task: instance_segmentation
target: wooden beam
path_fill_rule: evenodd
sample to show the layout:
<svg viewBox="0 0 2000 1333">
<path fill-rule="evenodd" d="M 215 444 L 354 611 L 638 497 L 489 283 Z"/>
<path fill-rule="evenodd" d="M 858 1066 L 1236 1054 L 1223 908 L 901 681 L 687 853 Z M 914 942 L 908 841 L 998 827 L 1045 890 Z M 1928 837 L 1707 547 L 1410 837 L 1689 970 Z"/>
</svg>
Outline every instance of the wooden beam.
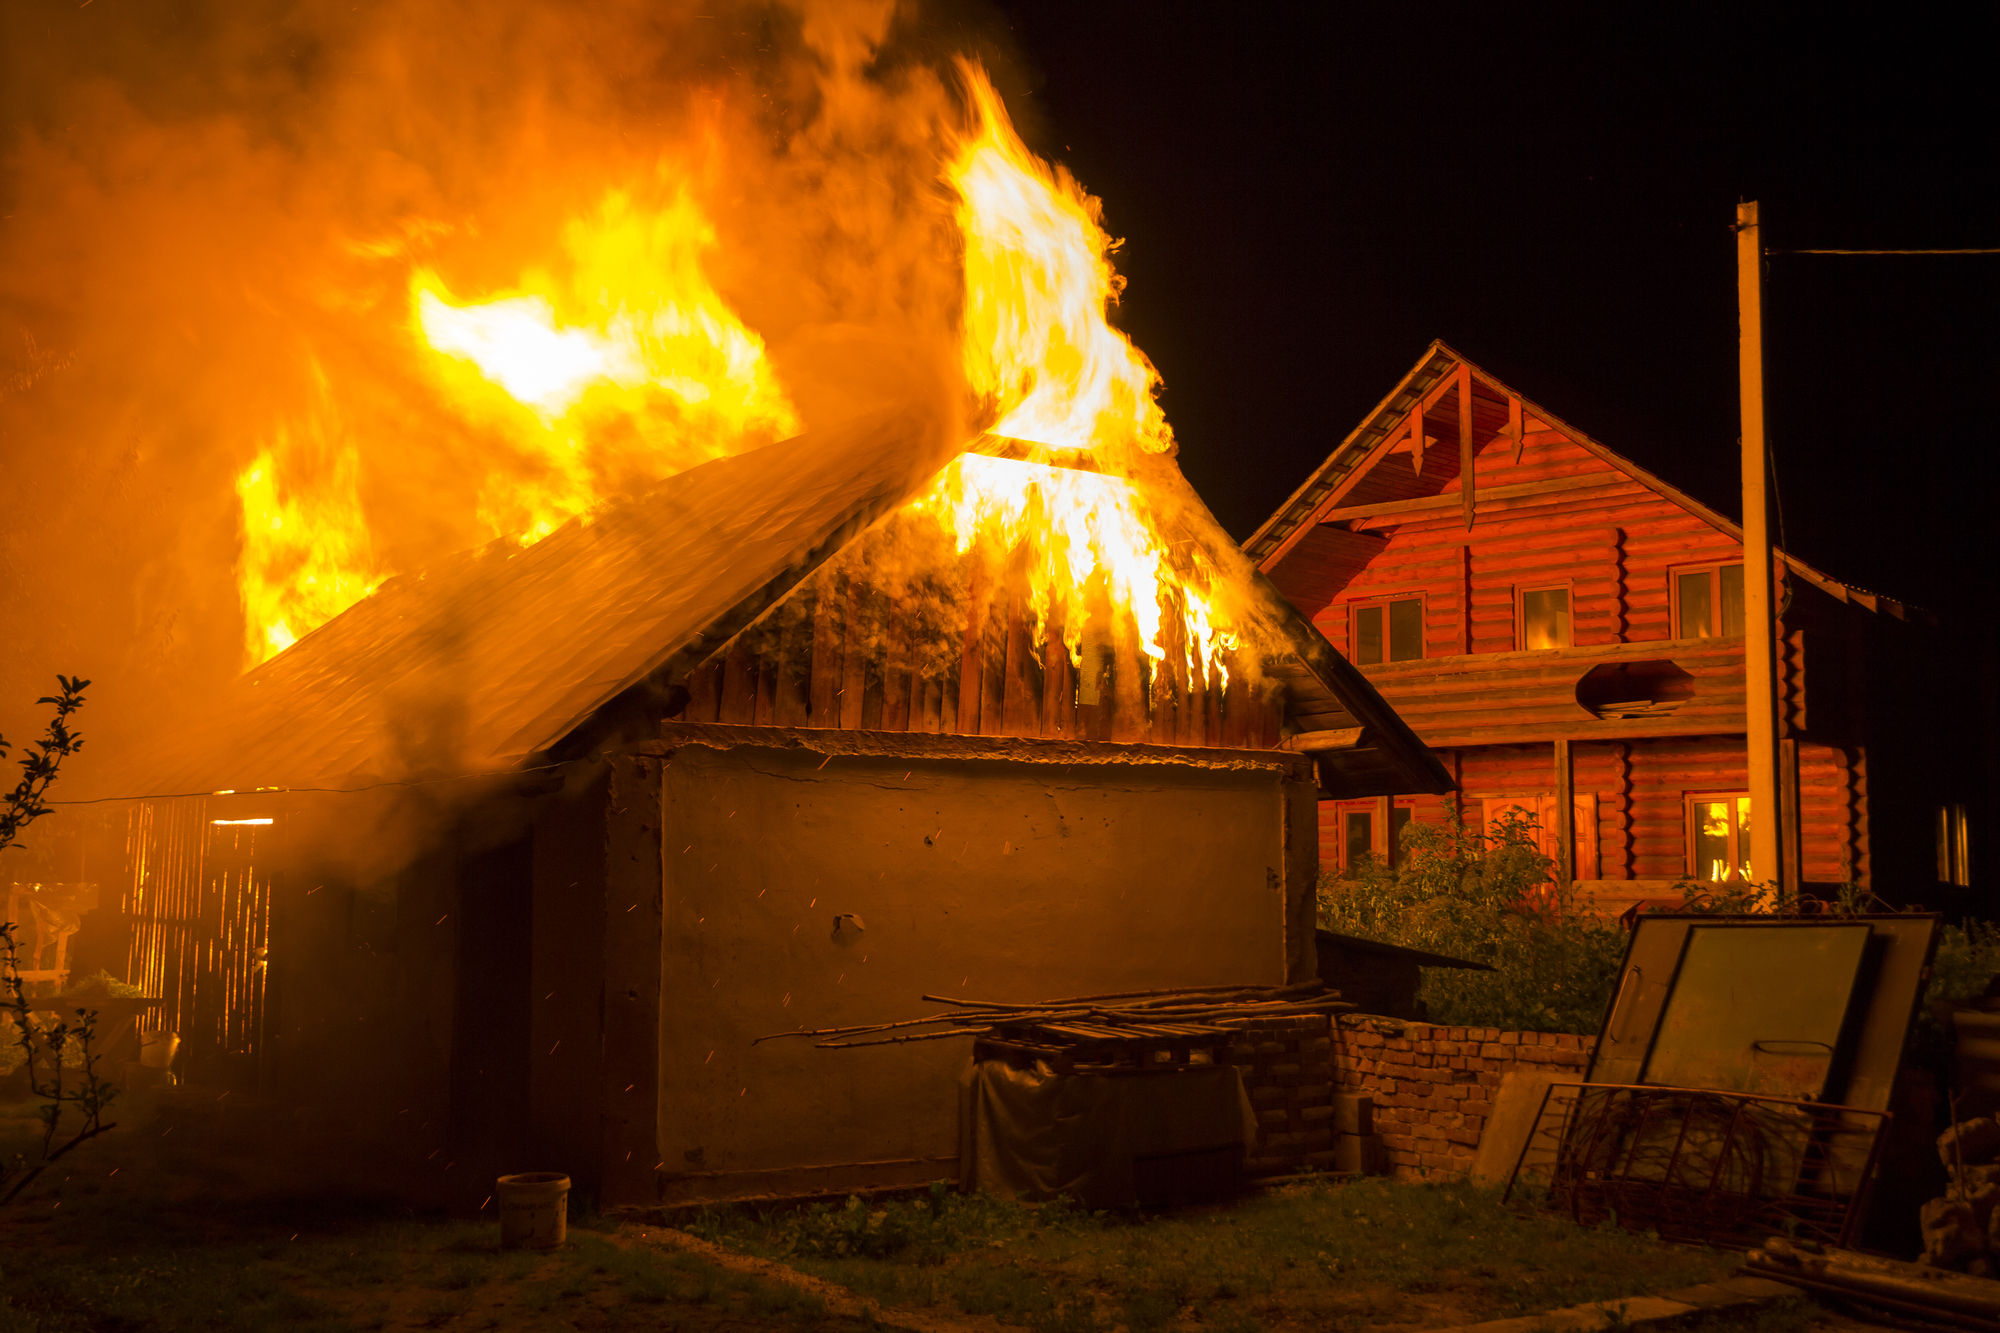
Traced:
<svg viewBox="0 0 2000 1333">
<path fill-rule="evenodd" d="M 1327 510 L 1337 505 L 1403 438 L 1399 428 L 1386 427 L 1365 455 L 1354 463 L 1305 514 L 1294 521 L 1284 535 L 1270 551 L 1254 558 L 1258 570 L 1267 571 L 1281 561 Z M 1442 371 L 1432 387 L 1421 396 L 1415 409 L 1420 431 L 1423 413 L 1451 389 L 1456 380 L 1450 371 Z M 1402 390 L 1401 385 L 1328 461 L 1328 466 L 1365 432 Z M 1290 513 L 1294 502 L 1319 482 L 1320 474 L 1316 472 L 1280 513 Z M 1254 547 L 1269 527 L 1253 535 L 1250 547 Z M 1273 525 L 1280 520 L 1274 515 Z"/>
<path fill-rule="evenodd" d="M 1482 501 L 1495 502 L 1624 483 L 1626 479 L 1617 476 L 1595 473 L 1579 476 L 1564 477 L 1488 488 L 1479 494 Z M 1448 509 L 1463 502 L 1461 496 L 1445 494 L 1394 501 L 1387 501 L 1332 510 L 1322 516 L 1321 523 L 1333 523 L 1371 517 Z"/>
<path fill-rule="evenodd" d="M 1778 861 L 1782 886 L 1787 892 L 1796 895 L 1801 887 L 1801 859 L 1802 855 L 1799 756 L 1798 739 L 1786 737 L 1777 742 L 1777 782 L 1780 805 L 1778 825 L 1783 845 Z M 1758 854 L 1753 845 L 1753 856 Z"/>
<path fill-rule="evenodd" d="M 1354 749 L 1360 745 L 1365 728 L 1357 727 L 1343 729 L 1300 732 L 1282 741 L 1277 748 L 1306 753 L 1336 750 Z"/>
<path fill-rule="evenodd" d="M 1461 492 L 1465 526 L 1468 531 L 1473 527 L 1476 509 L 1473 446 L 1472 375 L 1468 364 L 1461 362 L 1458 375 L 1459 397 L 1459 447 L 1461 474 Z"/>
<path fill-rule="evenodd" d="M 1420 476 L 1422 471 L 1426 444 L 1430 442 L 1425 433 L 1423 412 L 1421 403 L 1411 411 L 1408 426 L 1413 456 L 1414 471 Z"/>
<path fill-rule="evenodd" d="M 1518 395 L 1508 395 L 1509 417 L 1507 432 L 1514 444 L 1514 454 L 1513 461 L 1517 466 L 1521 460 L 1525 443 L 1525 433 L 1522 402 Z"/>
<path fill-rule="evenodd" d="M 1575 879 L 1574 778 L 1572 743 L 1569 739 L 1556 739 L 1554 743 L 1557 819 L 1556 835 L 1557 843 L 1556 872 L 1559 883 L 1566 886 Z"/>
</svg>

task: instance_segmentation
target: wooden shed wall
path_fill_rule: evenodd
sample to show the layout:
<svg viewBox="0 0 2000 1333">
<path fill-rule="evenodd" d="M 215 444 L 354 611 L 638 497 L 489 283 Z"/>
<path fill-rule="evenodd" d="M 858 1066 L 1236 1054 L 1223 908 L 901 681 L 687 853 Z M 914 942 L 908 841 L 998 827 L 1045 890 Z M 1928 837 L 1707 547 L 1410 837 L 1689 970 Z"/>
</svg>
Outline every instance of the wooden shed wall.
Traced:
<svg viewBox="0 0 2000 1333">
<path fill-rule="evenodd" d="M 831 575 L 794 595 L 792 605 L 739 637 L 691 677 L 684 721 L 981 736 L 1042 737 L 1226 748 L 1273 748 L 1281 738 L 1284 696 L 1245 659 L 1224 658 L 1227 671 L 1191 672 L 1176 639 L 1162 661 L 1143 654 L 1133 620 L 1100 607 L 1093 623 L 1116 628 L 1084 642 L 1082 667 L 1072 664 L 1066 649 L 1036 645 L 1025 580 L 974 579 L 953 635 L 955 652 L 939 657 L 934 624 L 920 626 L 916 614 L 858 581 Z M 1060 641 L 1059 622 L 1047 632 L 1051 645 Z"/>
</svg>

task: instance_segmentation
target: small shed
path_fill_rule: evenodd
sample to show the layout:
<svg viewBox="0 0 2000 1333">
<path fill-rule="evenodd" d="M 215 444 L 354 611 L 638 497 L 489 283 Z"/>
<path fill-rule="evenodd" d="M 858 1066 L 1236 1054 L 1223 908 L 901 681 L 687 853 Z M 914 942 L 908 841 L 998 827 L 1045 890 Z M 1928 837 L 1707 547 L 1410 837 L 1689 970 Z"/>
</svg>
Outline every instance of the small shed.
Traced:
<svg viewBox="0 0 2000 1333">
<path fill-rule="evenodd" d="M 1365 1013 L 1415 1020 L 1425 1017 L 1418 1010 L 1417 992 L 1421 983 L 1421 968 L 1432 967 L 1493 971 L 1487 964 L 1352 936 L 1320 928 L 1316 930 L 1317 975 Z"/>
<path fill-rule="evenodd" d="M 503 542 L 392 582 L 242 679 L 200 730 L 116 779 L 142 795 L 121 831 L 122 887 L 103 942 L 168 997 L 156 1024 L 179 1030 L 191 1078 L 254 1086 L 401 1153 L 411 1192 L 470 1199 L 497 1170 L 562 1169 L 611 1204 L 903 1185 L 957 1174 L 956 1076 L 970 1039 L 833 1054 L 761 1034 L 904 1017 L 923 991 L 1013 999 L 1311 977 L 1319 800 L 1448 787 L 1450 778 L 1365 681 L 1248 565 L 1168 463 L 1151 483 L 1176 497 L 1178 532 L 1274 626 L 1272 643 L 1209 672 L 1145 654 L 1113 633 L 1082 656 L 1034 648 L 1027 585 L 972 573 L 935 604 L 883 586 L 874 542 L 955 453 L 918 417 L 891 413 L 703 465 L 526 548 Z"/>
</svg>

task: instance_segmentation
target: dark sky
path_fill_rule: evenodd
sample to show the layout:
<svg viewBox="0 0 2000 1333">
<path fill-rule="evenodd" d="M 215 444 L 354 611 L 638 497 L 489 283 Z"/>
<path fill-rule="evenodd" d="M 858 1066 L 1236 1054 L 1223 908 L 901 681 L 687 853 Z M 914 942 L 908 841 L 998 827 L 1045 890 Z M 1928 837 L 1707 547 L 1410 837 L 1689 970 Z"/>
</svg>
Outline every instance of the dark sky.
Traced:
<svg viewBox="0 0 2000 1333">
<path fill-rule="evenodd" d="M 1738 428 L 1733 211 L 1739 197 L 1761 201 L 1771 248 L 2000 246 L 2000 120 L 1991 103 L 2000 7 L 1967 5 L 1894 8 L 1688 5 L 1243 5 L 1016 0 L 1004 5 L 1027 66 L 1030 142 L 1068 164 L 1103 203 L 1129 285 L 1120 321 L 1161 368 L 1186 472 L 1232 532 L 1247 536 L 1390 388 L 1432 338 L 1441 338 L 1582 429 L 1733 515 Z M 2000 258 L 1771 257 L 1766 299 L 1770 434 L 1791 547 L 1838 578 L 1938 608 L 1988 605 L 1999 560 L 1991 521 Z"/>
</svg>

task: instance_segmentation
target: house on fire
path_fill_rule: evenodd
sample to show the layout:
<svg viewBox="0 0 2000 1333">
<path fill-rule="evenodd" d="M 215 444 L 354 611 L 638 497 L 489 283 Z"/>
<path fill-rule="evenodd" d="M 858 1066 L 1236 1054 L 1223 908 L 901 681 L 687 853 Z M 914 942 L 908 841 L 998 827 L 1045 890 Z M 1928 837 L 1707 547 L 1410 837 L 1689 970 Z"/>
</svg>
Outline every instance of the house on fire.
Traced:
<svg viewBox="0 0 2000 1333">
<path fill-rule="evenodd" d="M 1773 879 L 1769 858 L 1748 842 L 1741 539 L 1738 526 L 1570 425 L 1439 342 L 1432 345 L 1405 378 L 1244 545 L 1259 568 L 1347 656 L 1450 768 L 1471 816 L 1489 819 L 1511 805 L 1538 817 L 1545 850 L 1608 909 L 1668 894 L 1677 880 Z M 1852 883 L 1893 901 L 1959 909 L 1972 905 L 1971 832 L 1980 815 L 1979 688 L 1970 644 L 1928 612 L 1858 590 L 1782 552 L 1777 559 L 1783 879 L 1820 895 Z M 1392 857 L 1404 822 L 1442 817 L 1438 796 L 1413 792 L 1375 798 L 1329 798 L 1321 804 L 1322 863 L 1347 867 L 1363 852 Z"/>
<path fill-rule="evenodd" d="M 956 454 L 913 417 L 891 414 L 702 465 L 524 549 L 503 542 L 393 581 L 239 681 L 198 737 L 151 762 L 125 824 L 96 950 L 165 1001 L 158 1024 L 179 1030 L 188 1077 L 383 1129 L 407 1163 L 409 1188 L 475 1201 L 497 1170 L 562 1169 L 610 1204 L 847 1188 L 946 1178 L 957 1153 L 957 1075 L 970 1039 L 832 1053 L 759 1035 L 909 1016 L 925 992 L 1012 999 L 1312 977 L 1317 802 L 1446 790 L 1450 777 L 1362 678 L 1256 574 L 1167 464 L 1156 484 L 1179 488 L 1181 532 L 1278 628 L 1259 668 L 1203 673 L 1141 654 L 1134 634 L 1091 643 L 1080 671 L 1060 649 L 1032 652 L 1025 580 L 971 578 L 951 601 L 885 596 L 872 576 L 883 526 Z"/>
</svg>

